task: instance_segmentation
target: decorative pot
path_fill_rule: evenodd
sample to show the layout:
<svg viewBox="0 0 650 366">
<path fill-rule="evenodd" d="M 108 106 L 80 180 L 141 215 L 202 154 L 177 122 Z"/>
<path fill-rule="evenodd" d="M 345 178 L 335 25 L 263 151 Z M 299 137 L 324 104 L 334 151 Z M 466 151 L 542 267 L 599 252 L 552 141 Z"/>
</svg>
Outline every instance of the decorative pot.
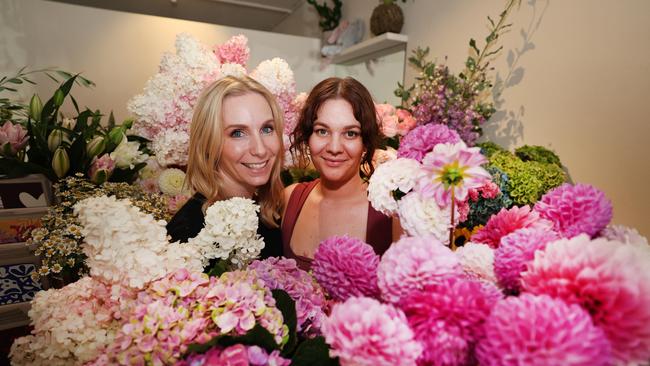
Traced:
<svg viewBox="0 0 650 366">
<path fill-rule="evenodd" d="M 403 13 L 400 7 L 394 3 L 389 4 L 379 4 L 373 11 L 370 20 L 370 27 L 371 31 L 374 35 L 378 35 L 389 32 L 399 33 L 403 27 L 404 21 Z"/>
</svg>

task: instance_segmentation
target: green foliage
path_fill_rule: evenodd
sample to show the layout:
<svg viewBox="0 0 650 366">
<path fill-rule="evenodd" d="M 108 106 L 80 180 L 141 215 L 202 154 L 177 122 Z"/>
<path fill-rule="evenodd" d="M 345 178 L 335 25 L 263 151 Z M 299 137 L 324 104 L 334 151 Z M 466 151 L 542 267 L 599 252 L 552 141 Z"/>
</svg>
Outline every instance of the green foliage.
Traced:
<svg viewBox="0 0 650 366">
<path fill-rule="evenodd" d="M 291 366 L 338 366 L 339 364 L 338 358 L 333 359 L 329 355 L 329 346 L 325 341 L 324 337 L 320 336 L 307 340 L 301 343 L 292 358 Z"/>
<path fill-rule="evenodd" d="M 544 147 L 540 146 L 535 146 L 525 145 L 520 147 L 515 150 L 515 155 L 524 161 L 536 161 L 541 163 L 554 164 L 561 166 L 560 158 L 552 151 Z"/>
<path fill-rule="evenodd" d="M 281 178 L 284 185 L 286 187 L 294 183 L 314 181 L 313 180 L 319 178 L 319 173 L 315 169 L 311 168 L 290 167 L 290 168 L 281 171 Z"/>
<path fill-rule="evenodd" d="M 320 18 L 319 25 L 322 31 L 327 31 L 334 30 L 339 24 L 341 17 L 342 0 L 332 0 L 333 6 L 334 7 L 330 8 L 326 0 L 321 4 L 317 3 L 316 0 L 307 0 L 307 3 L 311 5 L 315 8 L 318 13 Z"/>
<path fill-rule="evenodd" d="M 201 344 L 190 344 L 186 353 L 185 356 L 196 353 L 200 354 L 205 353 L 215 346 L 228 347 L 236 344 L 255 345 L 265 349 L 269 353 L 279 348 L 272 334 L 265 328 L 258 324 L 256 324 L 253 328 L 243 335 L 239 336 L 222 335 L 214 337 L 208 342 Z"/>
<path fill-rule="evenodd" d="M 481 154 L 482 154 L 488 158 L 490 158 L 494 153 L 499 152 L 506 151 L 504 148 L 495 143 L 490 141 L 485 141 L 487 142 L 481 142 L 476 144 L 476 147 L 480 147 L 481 149 Z"/>
</svg>

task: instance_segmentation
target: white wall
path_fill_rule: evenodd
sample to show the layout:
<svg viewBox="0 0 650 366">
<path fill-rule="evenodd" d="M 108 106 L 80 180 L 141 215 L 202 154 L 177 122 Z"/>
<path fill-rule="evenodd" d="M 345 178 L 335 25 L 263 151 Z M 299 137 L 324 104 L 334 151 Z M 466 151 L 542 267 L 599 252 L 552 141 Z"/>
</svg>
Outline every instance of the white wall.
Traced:
<svg viewBox="0 0 650 366">
<path fill-rule="evenodd" d="M 492 75 L 504 78 L 512 71 L 514 76 L 500 98 L 499 113 L 489 122 L 486 137 L 510 147 L 526 144 L 535 144 L 550 147 L 558 153 L 574 181 L 593 184 L 604 191 L 614 204 L 614 222 L 636 227 L 646 236 L 650 236 L 650 221 L 647 213 L 650 206 L 650 155 L 648 151 L 650 132 L 650 119 L 647 112 L 650 94 L 650 0 L 573 0 L 569 1 L 525 1 L 511 19 L 514 23 L 512 31 L 503 38 L 504 52 L 493 64 L 495 69 Z M 405 16 L 404 34 L 409 36 L 409 49 L 428 45 L 441 62 L 446 57 L 451 70 L 460 71 L 468 50 L 467 42 L 472 36 L 481 44 L 486 34 L 487 14 L 496 19 L 506 1 L 500 0 L 418 0 L 401 3 Z M 379 3 L 375 0 L 344 1 L 343 17 L 348 19 L 363 18 L 367 23 L 372 10 Z M 305 24 L 292 19 L 288 19 L 280 26 Z M 509 67 L 508 55 L 512 51 L 514 67 Z M 297 28 L 290 33 L 305 34 L 306 30 Z M 407 70 L 407 82 L 413 78 L 413 70 Z"/>
<path fill-rule="evenodd" d="M 248 66 L 252 70 L 260 61 L 276 57 L 283 57 L 294 70 L 298 91 L 307 91 L 317 82 L 334 73 L 332 68 L 321 71 L 318 57 L 320 41 L 314 38 L 285 35 L 160 17 L 127 13 L 40 0 L 0 0 L 0 75 L 14 74 L 21 66 L 27 65 L 31 68 L 55 67 L 72 72 L 82 72 L 85 77 L 95 82 L 97 86 L 92 91 L 76 86 L 72 93 L 80 103 L 107 113 L 112 109 L 119 121 L 129 116 L 125 105 L 132 96 L 141 92 L 147 79 L 157 72 L 159 61 L 164 51 L 174 52 L 174 42 L 176 34 L 186 31 L 208 46 L 224 42 L 231 36 L 242 33 L 248 37 L 251 56 Z M 46 78 L 39 78 L 38 91 L 42 99 L 50 97 L 55 85 Z M 31 96 L 31 91 L 24 91 L 24 96 Z"/>
</svg>

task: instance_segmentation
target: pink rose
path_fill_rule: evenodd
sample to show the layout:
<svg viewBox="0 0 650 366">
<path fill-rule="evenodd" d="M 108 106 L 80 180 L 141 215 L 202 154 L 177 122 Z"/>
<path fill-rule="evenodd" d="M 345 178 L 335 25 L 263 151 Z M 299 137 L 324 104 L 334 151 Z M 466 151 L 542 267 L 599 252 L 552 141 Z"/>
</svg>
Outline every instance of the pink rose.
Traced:
<svg viewBox="0 0 650 366">
<path fill-rule="evenodd" d="M 383 135 L 389 138 L 394 137 L 398 132 L 398 120 L 396 115 L 391 115 L 387 116 L 384 116 L 381 121 L 381 131 Z"/>
<path fill-rule="evenodd" d="M 415 128 L 417 123 L 415 118 L 411 114 L 408 110 L 403 109 L 399 109 L 395 112 L 398 119 L 398 133 L 400 136 L 404 136 L 410 131 Z"/>
<path fill-rule="evenodd" d="M 14 156 L 25 147 L 29 139 L 26 129 L 18 124 L 14 124 L 7 120 L 0 128 L 0 155 L 5 156 Z"/>
</svg>

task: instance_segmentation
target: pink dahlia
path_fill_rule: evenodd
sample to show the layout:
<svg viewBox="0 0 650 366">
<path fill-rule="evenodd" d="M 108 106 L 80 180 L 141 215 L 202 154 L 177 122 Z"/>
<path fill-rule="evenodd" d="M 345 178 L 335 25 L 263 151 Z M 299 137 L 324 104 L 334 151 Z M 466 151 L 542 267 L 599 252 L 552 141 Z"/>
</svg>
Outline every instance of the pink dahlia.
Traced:
<svg viewBox="0 0 650 366">
<path fill-rule="evenodd" d="M 566 183 L 546 193 L 535 205 L 535 211 L 539 213 L 541 217 L 552 222 L 554 229 L 562 236 L 568 238 L 584 233 L 593 238 L 612 220 L 612 205 L 603 192 L 588 184 L 579 184 L 573 185 Z"/>
<path fill-rule="evenodd" d="M 231 63 L 238 64 L 245 67 L 250 55 L 250 50 L 247 44 L 248 40 L 246 36 L 240 34 L 232 37 L 222 45 L 215 47 L 214 51 L 221 64 Z"/>
<path fill-rule="evenodd" d="M 352 297 L 343 303 L 334 305 L 331 315 L 324 323 L 322 330 L 326 341 L 331 347 L 330 354 L 335 357 L 339 357 L 341 366 L 387 366 L 416 365 L 416 360 L 422 351 L 420 344 L 416 341 L 403 312 L 389 304 L 382 304 L 376 300 L 362 297 Z"/>
<path fill-rule="evenodd" d="M 468 242 L 464 245 L 456 249 L 455 254 L 458 257 L 466 277 L 491 283 L 496 284 L 497 280 L 494 269 L 494 249 L 485 244 Z"/>
<path fill-rule="evenodd" d="M 560 300 L 543 295 L 539 296 L 524 294 L 519 297 L 510 297 L 498 302 L 485 323 L 485 337 L 479 341 L 476 351 L 479 364 L 488 366 L 515 365 L 559 365 L 582 366 L 611 365 L 611 351 L 609 343 L 602 330 L 593 324 L 588 313 L 576 305 L 569 305 Z"/>
<path fill-rule="evenodd" d="M 527 264 L 532 261 L 537 251 L 544 250 L 547 244 L 560 239 L 559 235 L 552 230 L 528 228 L 524 228 L 515 231 L 507 235 L 502 238 L 499 246 L 495 252 L 494 269 L 499 282 L 504 289 L 511 292 L 518 293 L 521 288 L 520 280 L 522 272 L 526 270 Z"/>
<path fill-rule="evenodd" d="M 618 364 L 646 363 L 650 358 L 650 271 L 650 248 L 601 239 L 590 240 L 586 233 L 570 239 L 561 239 L 548 245 L 545 250 L 537 253 L 534 259 L 528 266 L 528 270 L 522 274 L 522 290 L 535 294 L 546 294 L 564 301 L 569 304 L 577 304 L 583 307 L 592 317 L 594 324 L 603 329 L 611 344 L 614 357 Z"/>
<path fill-rule="evenodd" d="M 382 298 L 388 302 L 396 304 L 413 292 L 423 289 L 427 285 L 440 281 L 443 277 L 462 275 L 463 271 L 457 258 L 452 251 L 433 236 L 424 237 L 404 237 L 392 245 L 383 255 L 377 270 L 377 279 Z"/>
<path fill-rule="evenodd" d="M 343 301 L 352 296 L 361 296 L 378 297 L 379 291 L 377 284 L 377 269 L 379 262 L 379 257 L 371 246 L 358 239 L 346 235 L 332 237 L 321 242 L 314 256 L 312 267 L 313 274 L 318 282 L 334 300 Z"/>
<path fill-rule="evenodd" d="M 462 141 L 457 132 L 450 129 L 445 125 L 432 123 L 416 127 L 409 132 L 401 139 L 398 151 L 398 157 L 402 157 L 414 159 L 421 162 L 425 155 L 434 149 L 437 144 L 446 143 L 456 143 Z"/>
<path fill-rule="evenodd" d="M 321 323 L 325 316 L 323 309 L 326 305 L 326 300 L 323 290 L 309 273 L 304 271 L 297 267 L 296 261 L 293 259 L 271 257 L 262 261 L 255 261 L 249 265 L 249 269 L 254 270 L 267 287 L 272 290 L 279 289 L 285 290 L 295 302 L 298 322 L 297 327 L 298 332 L 313 334 L 319 331 Z"/>
<path fill-rule="evenodd" d="M 484 243 L 490 245 L 493 249 L 499 246 L 501 238 L 519 229 L 526 228 L 530 228 L 551 230 L 552 224 L 546 220 L 540 219 L 540 215 L 536 212 L 531 210 L 529 206 L 524 206 L 520 207 L 514 206 L 510 209 L 503 208 L 489 219 L 485 226 L 480 229 L 470 238 L 472 242 Z"/>
<path fill-rule="evenodd" d="M 636 229 L 632 228 L 622 225 L 609 225 L 599 233 L 599 236 L 609 240 L 617 241 L 622 243 L 635 245 L 646 246 L 648 245 L 648 240 L 639 233 Z"/>
<path fill-rule="evenodd" d="M 473 188 L 479 188 L 491 180 L 491 176 L 481 165 L 488 161 L 480 152 L 480 148 L 474 147 L 467 147 L 463 141 L 454 144 L 446 143 L 436 145 L 431 152 L 426 154 L 422 161 L 423 168 L 429 175 L 421 179 L 418 185 L 418 190 L 423 197 L 434 197 L 440 206 L 445 206 L 450 203 L 453 196 L 457 202 L 464 201 L 468 196 L 468 191 Z"/>
<path fill-rule="evenodd" d="M 421 291 L 414 292 L 400 303 L 417 340 L 423 345 L 423 352 L 418 361 L 418 365 L 465 365 L 472 359 L 472 352 L 475 342 L 483 337 L 483 323 L 490 313 L 493 307 L 501 297 L 500 291 L 493 285 L 460 277 L 448 277 L 438 283 L 427 286 Z M 449 349 L 440 346 L 443 339 L 449 339 Z"/>
</svg>

